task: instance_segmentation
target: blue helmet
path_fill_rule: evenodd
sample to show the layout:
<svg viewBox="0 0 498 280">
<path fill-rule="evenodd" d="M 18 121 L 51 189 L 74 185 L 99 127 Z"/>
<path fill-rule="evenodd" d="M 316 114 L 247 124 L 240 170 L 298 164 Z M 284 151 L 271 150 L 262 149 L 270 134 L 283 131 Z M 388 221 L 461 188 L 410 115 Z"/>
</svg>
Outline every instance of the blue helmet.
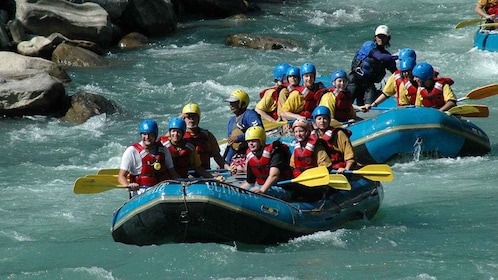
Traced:
<svg viewBox="0 0 498 280">
<path fill-rule="evenodd" d="M 300 71 L 301 76 L 305 74 L 312 73 L 316 76 L 316 69 L 314 65 L 310 63 L 305 63 L 301 66 Z"/>
<path fill-rule="evenodd" d="M 285 79 L 286 73 L 290 65 L 285 63 L 282 63 L 275 66 L 274 71 L 274 79 L 281 82 Z"/>
<path fill-rule="evenodd" d="M 400 62 L 400 70 L 403 71 L 407 71 L 411 70 L 415 67 L 416 63 L 415 59 L 411 57 L 409 57 L 402 59 Z"/>
<path fill-rule="evenodd" d="M 347 73 L 344 71 L 340 69 L 339 69 L 335 71 L 334 71 L 331 76 L 331 79 L 333 83 L 336 79 L 341 78 L 345 78 L 347 81 Z"/>
<path fill-rule="evenodd" d="M 316 117 L 322 115 L 326 115 L 330 121 L 331 117 L 331 114 L 329 108 L 325 106 L 318 106 L 313 110 L 312 115 L 313 120 L 315 120 Z"/>
<path fill-rule="evenodd" d="M 177 117 L 173 118 L 169 121 L 169 130 L 174 129 L 179 129 L 183 131 L 184 134 L 186 130 L 186 125 L 185 121 L 181 118 Z"/>
<path fill-rule="evenodd" d="M 423 82 L 424 82 L 434 77 L 434 70 L 432 66 L 429 64 L 424 62 L 422 63 L 416 64 L 412 71 L 412 75 L 415 77 L 417 77 Z"/>
<path fill-rule="evenodd" d="M 405 48 L 401 50 L 400 49 L 399 55 L 399 59 L 402 60 L 409 57 L 414 58 L 412 59 L 416 60 L 416 53 L 413 49 L 409 48 Z"/>
<path fill-rule="evenodd" d="M 142 121 L 139 126 L 139 132 L 140 134 L 145 133 L 155 133 L 156 137 L 158 136 L 158 127 L 157 122 L 151 119 L 147 119 Z"/>
<path fill-rule="evenodd" d="M 287 71 L 286 75 L 287 77 L 290 76 L 295 76 L 299 78 L 300 78 L 300 69 L 298 67 L 294 66 L 290 66 Z"/>
</svg>

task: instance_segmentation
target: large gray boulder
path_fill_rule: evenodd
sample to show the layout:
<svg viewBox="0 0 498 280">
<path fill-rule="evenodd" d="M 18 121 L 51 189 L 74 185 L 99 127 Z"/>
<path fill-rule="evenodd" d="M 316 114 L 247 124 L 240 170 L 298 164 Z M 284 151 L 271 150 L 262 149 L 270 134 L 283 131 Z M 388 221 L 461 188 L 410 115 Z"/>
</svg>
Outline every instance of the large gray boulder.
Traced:
<svg viewBox="0 0 498 280">
<path fill-rule="evenodd" d="M 92 41 L 97 43 L 104 47 L 110 46 L 112 39 L 112 27 L 109 15 L 100 5 L 93 3 L 74 4 L 63 0 L 16 0 L 16 18 L 31 32 L 38 35 L 48 36 L 53 33 L 59 33 L 71 39 L 76 39 Z"/>
<path fill-rule="evenodd" d="M 87 49 L 78 46 L 64 43 L 58 45 L 54 51 L 53 51 L 51 60 L 58 65 L 62 65 L 74 67 L 97 67 L 108 66 L 109 64 L 107 60 L 101 56 Z"/>
<path fill-rule="evenodd" d="M 57 79 L 63 83 L 67 83 L 71 81 L 69 75 L 60 67 L 56 64 L 48 60 L 42 58 L 25 56 L 11 52 L 5 51 L 0 51 L 0 61 L 3 63 L 0 63 L 0 77 L 11 76 L 7 73 L 27 73 L 34 74 L 42 72 L 45 72 Z"/>
<path fill-rule="evenodd" d="M 67 110 L 66 95 L 64 85 L 56 79 L 51 76 L 47 73 L 38 73 L 34 75 L 27 74 L 23 75 L 5 77 L 0 84 L 0 116 L 5 117 L 20 117 L 28 115 L 41 115 L 59 117 L 63 115 Z"/>
</svg>

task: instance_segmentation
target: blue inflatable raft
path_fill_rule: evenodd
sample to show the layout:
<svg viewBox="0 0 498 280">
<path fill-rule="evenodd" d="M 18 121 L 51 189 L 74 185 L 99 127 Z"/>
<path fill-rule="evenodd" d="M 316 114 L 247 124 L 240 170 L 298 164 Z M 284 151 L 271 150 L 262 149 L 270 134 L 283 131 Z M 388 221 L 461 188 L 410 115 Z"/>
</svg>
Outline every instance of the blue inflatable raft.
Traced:
<svg viewBox="0 0 498 280">
<path fill-rule="evenodd" d="M 348 192 L 328 188 L 323 193 L 322 198 L 314 201 L 301 201 L 289 202 L 271 196 L 256 194 L 238 187 L 245 179 L 229 177 L 225 183 L 206 180 L 183 182 L 165 181 L 146 192 L 128 201 L 114 213 L 111 229 L 113 240 L 127 244 L 144 245 L 185 242 L 212 242 L 223 243 L 238 242 L 246 244 L 275 244 L 289 241 L 290 239 L 320 231 L 335 230 L 345 223 L 356 219 L 371 218 L 376 214 L 383 197 L 383 191 L 381 183 L 353 176 L 350 182 L 352 189 Z"/>
</svg>

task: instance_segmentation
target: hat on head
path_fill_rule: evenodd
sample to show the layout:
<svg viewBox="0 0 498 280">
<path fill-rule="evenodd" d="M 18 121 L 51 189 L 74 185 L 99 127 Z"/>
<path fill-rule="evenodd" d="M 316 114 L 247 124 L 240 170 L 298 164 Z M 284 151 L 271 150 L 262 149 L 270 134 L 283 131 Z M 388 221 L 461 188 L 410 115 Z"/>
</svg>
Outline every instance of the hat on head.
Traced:
<svg viewBox="0 0 498 280">
<path fill-rule="evenodd" d="M 240 99 L 236 96 L 232 95 L 230 96 L 228 96 L 230 97 L 224 100 L 227 102 L 238 102 L 239 100 Z"/>
</svg>

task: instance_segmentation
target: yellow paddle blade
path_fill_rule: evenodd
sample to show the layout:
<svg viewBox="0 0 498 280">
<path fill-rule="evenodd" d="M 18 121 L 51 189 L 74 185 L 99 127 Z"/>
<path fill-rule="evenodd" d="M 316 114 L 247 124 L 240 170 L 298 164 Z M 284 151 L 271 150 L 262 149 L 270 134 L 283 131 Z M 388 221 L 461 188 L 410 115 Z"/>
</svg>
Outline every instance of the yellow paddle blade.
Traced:
<svg viewBox="0 0 498 280">
<path fill-rule="evenodd" d="M 225 138 L 223 139 L 218 141 L 218 145 L 222 145 L 227 143 L 228 141 L 229 140 Z"/>
<path fill-rule="evenodd" d="M 329 178 L 328 186 L 335 189 L 342 190 L 351 190 L 351 186 L 349 182 L 345 176 L 341 174 L 331 174 L 330 173 Z"/>
<path fill-rule="evenodd" d="M 263 121 L 263 126 L 265 130 L 266 131 L 270 131 L 278 128 L 288 124 L 288 122 L 286 121 L 280 121 L 272 122 L 265 119 Z"/>
<path fill-rule="evenodd" d="M 119 169 L 100 169 L 97 173 L 97 174 L 102 175 L 118 175 L 119 173 Z"/>
<path fill-rule="evenodd" d="M 298 183 L 309 187 L 324 186 L 328 185 L 329 183 L 329 174 L 328 169 L 324 166 L 321 166 L 317 167 L 306 170 L 297 177 L 289 181 L 293 183 Z"/>
<path fill-rule="evenodd" d="M 103 181 L 109 183 L 115 184 L 119 184 L 118 179 L 118 175 L 100 174 L 90 174 L 88 175 L 87 175 L 83 178 L 93 179 Z"/>
<path fill-rule="evenodd" d="M 482 27 L 498 27 L 498 23 L 494 22 L 496 23 L 486 23 L 479 25 Z"/>
<path fill-rule="evenodd" d="M 468 26 L 473 25 L 482 21 L 484 21 L 484 19 L 482 18 L 473 18 L 475 19 L 471 19 L 458 22 L 455 26 L 455 29 L 459 29 Z"/>
<path fill-rule="evenodd" d="M 449 110 L 445 112 L 450 115 L 462 115 L 479 112 L 479 110 L 478 109 L 473 107 L 474 106 L 463 105 L 459 105 L 449 109 Z"/>
<path fill-rule="evenodd" d="M 466 104 L 464 105 L 460 105 L 453 107 L 446 112 L 447 114 L 452 115 L 459 115 L 467 117 L 488 117 L 489 115 L 489 108 L 484 105 L 480 105 Z"/>
<path fill-rule="evenodd" d="M 498 94 L 498 84 L 490 84 L 485 86 L 477 88 L 471 91 L 464 97 L 458 99 L 457 101 L 461 101 L 469 99 L 472 100 L 477 100 L 489 97 Z"/>
<path fill-rule="evenodd" d="M 488 106 L 484 105 L 478 105 L 472 104 L 472 106 L 473 106 L 479 110 L 479 112 L 477 113 L 473 113 L 465 115 L 465 117 L 482 117 L 484 118 L 489 117 L 489 110 Z"/>
<path fill-rule="evenodd" d="M 353 170 L 351 173 L 363 176 L 363 177 L 373 181 L 383 181 L 388 182 L 393 181 L 394 178 L 392 170 L 390 166 L 386 164 L 370 164 L 358 170 Z"/>
<path fill-rule="evenodd" d="M 92 194 L 104 192 L 115 188 L 125 188 L 128 186 L 119 185 L 116 183 L 110 183 L 102 180 L 90 178 L 84 178 L 86 177 L 82 178 L 79 178 L 75 181 L 73 189 L 74 193 L 79 194 Z"/>
</svg>

